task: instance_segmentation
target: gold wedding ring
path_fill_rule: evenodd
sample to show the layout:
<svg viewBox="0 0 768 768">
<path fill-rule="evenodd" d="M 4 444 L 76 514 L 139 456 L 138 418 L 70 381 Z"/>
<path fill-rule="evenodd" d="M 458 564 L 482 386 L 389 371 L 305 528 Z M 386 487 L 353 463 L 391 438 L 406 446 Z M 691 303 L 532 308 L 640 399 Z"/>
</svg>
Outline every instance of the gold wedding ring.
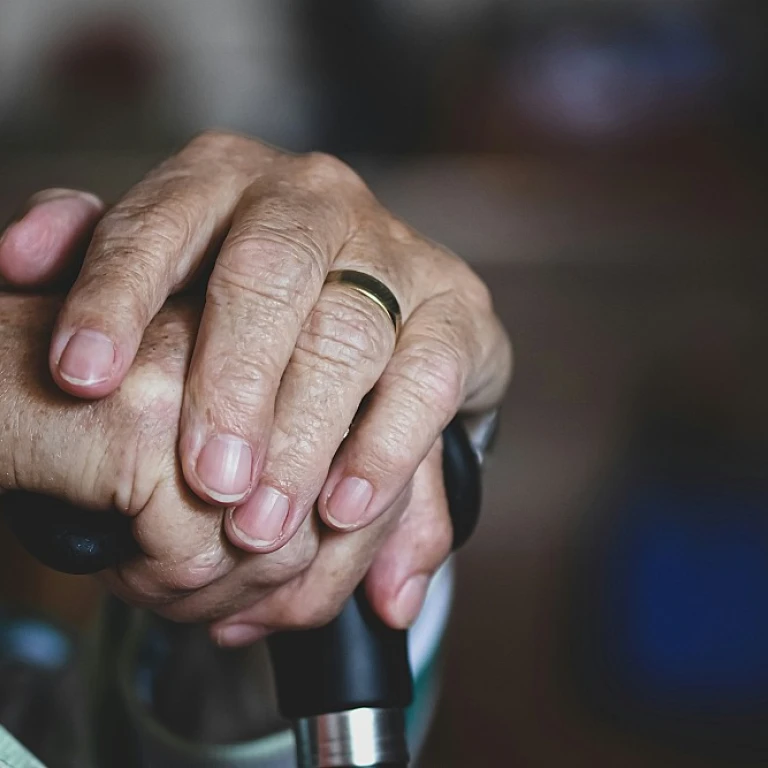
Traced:
<svg viewBox="0 0 768 768">
<path fill-rule="evenodd" d="M 397 299 L 387 286 L 377 279 L 365 273 L 353 270 L 342 269 L 329 272 L 325 284 L 337 283 L 349 286 L 375 303 L 386 313 L 393 325 L 396 337 L 399 335 L 402 323 L 402 314 Z"/>
</svg>

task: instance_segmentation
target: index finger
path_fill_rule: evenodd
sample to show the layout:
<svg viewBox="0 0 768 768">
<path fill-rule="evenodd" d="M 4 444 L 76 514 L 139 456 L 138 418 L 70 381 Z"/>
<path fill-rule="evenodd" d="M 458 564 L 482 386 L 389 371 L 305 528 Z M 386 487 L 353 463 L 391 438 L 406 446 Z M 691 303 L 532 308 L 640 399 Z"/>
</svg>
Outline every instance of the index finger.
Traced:
<svg viewBox="0 0 768 768">
<path fill-rule="evenodd" d="M 368 524 L 383 512 L 414 474 L 442 431 L 460 409 L 496 401 L 507 378 L 511 363 L 511 352 L 504 333 L 494 314 L 480 304 L 468 303 L 454 292 L 439 292 L 418 307 L 406 321 L 393 357 L 371 394 L 369 405 L 336 456 L 318 501 L 319 512 L 325 523 L 336 530 L 352 530 Z M 364 484 L 369 490 L 363 499 L 353 490 Z"/>
<path fill-rule="evenodd" d="M 200 265 L 212 240 L 225 228 L 241 194 L 265 157 L 274 154 L 273 150 L 239 136 L 205 133 L 149 174 L 106 214 L 97 226 L 80 273 L 65 302 L 55 327 L 49 359 L 52 376 L 62 389 L 82 397 L 102 397 L 117 388 L 133 361 L 146 327 L 170 294 L 182 286 Z"/>
</svg>

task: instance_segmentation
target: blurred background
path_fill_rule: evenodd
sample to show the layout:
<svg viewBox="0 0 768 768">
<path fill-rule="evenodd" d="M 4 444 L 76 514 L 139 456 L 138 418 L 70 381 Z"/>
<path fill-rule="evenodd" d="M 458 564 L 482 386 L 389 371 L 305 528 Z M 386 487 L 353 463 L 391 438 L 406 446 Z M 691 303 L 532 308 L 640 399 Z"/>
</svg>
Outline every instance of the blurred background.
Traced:
<svg viewBox="0 0 768 768">
<path fill-rule="evenodd" d="M 84 187 L 113 200 L 158 161 L 204 127 L 241 131 L 294 150 L 321 149 L 340 154 L 360 171 L 385 204 L 471 262 L 490 285 L 516 348 L 516 378 L 505 405 L 503 428 L 488 473 L 484 521 L 461 557 L 442 701 L 423 764 L 426 768 L 494 765 L 629 768 L 763 765 L 768 757 L 768 335 L 766 291 L 766 123 L 768 119 L 768 4 L 763 0 L 140 0 L 0 0 L 0 216 L 10 217 L 31 192 L 46 186 Z M 0 590 L 4 603 L 39 607 L 74 627 L 89 624 L 99 589 L 33 569 L 4 535 Z"/>
</svg>

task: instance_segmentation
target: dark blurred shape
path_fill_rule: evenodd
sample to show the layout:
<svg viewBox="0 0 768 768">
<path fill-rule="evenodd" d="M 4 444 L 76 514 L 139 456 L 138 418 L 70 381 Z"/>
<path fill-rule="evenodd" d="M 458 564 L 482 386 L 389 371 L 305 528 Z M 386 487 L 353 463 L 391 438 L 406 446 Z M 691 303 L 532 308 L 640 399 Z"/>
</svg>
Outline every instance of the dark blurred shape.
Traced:
<svg viewBox="0 0 768 768">
<path fill-rule="evenodd" d="M 265 643 L 258 643 L 252 647 L 233 651 L 219 649 L 210 641 L 205 628 L 179 625 L 153 617 L 141 642 L 136 671 L 138 695 L 156 719 L 172 732 L 192 742 L 212 744 L 230 743 L 263 737 L 286 726 L 277 711 L 272 673 Z"/>
<path fill-rule="evenodd" d="M 767 10 L 758 0 L 739 2 L 592 3 L 577 0 L 557 4 L 416 0 L 412 3 L 377 0 L 300 0 L 251 4 L 232 0 L 219 6 L 220 28 L 210 29 L 211 9 L 196 1 L 180 6 L 170 1 L 126 7 L 93 6 L 69 17 L 57 13 L 39 54 L 22 70 L 21 47 L 10 62 L 31 81 L 29 90 L 0 80 L 0 121 L 15 142 L 47 140 L 62 146 L 169 146 L 214 122 L 299 149 L 318 147 L 341 153 L 498 152 L 611 149 L 670 143 L 680 150 L 705 134 L 734 128 L 754 131 L 766 123 Z M 8 29 L 33 35 L 43 13 L 37 5 L 9 16 Z M 17 132 L 20 123 L 36 130 Z M 48 127 L 34 124 L 45 117 Z"/>
<path fill-rule="evenodd" d="M 3 497 L 3 511 L 10 529 L 28 551 L 41 563 L 60 572 L 75 575 L 94 574 L 127 560 L 136 554 L 137 548 L 132 532 L 132 518 L 115 510 L 111 512 L 84 510 L 60 500 L 22 492 L 11 492 Z"/>
<path fill-rule="evenodd" d="M 442 87 L 454 89 L 441 100 L 449 111 L 438 120 L 452 149 L 504 151 L 570 149 L 575 150 L 644 147 L 670 143 L 685 152 L 685 145 L 705 134 L 732 128 L 733 115 L 765 113 L 766 98 L 764 89 L 767 55 L 764 43 L 765 7 L 711 3 L 669 3 L 660 4 L 572 3 L 556 8 L 508 6 L 505 11 L 488 11 L 443 58 L 456 77 L 442 80 Z"/>
<path fill-rule="evenodd" d="M 50 53 L 50 67 L 52 78 L 69 100 L 75 99 L 83 106 L 105 99 L 123 106 L 133 103 L 145 96 L 155 75 L 158 62 L 154 46 L 144 31 L 132 24 L 118 20 L 107 19 L 102 23 L 89 26 L 62 42 L 59 48 Z"/>
<path fill-rule="evenodd" d="M 161 41 L 155 41 L 149 31 L 135 20 L 124 19 L 119 15 L 106 14 L 64 36 L 48 54 L 47 79 L 50 90 L 50 106 L 59 117 L 57 128 L 60 138 L 70 137 L 68 141 L 98 145 L 133 142 L 158 130 L 152 124 L 156 83 L 164 73 Z"/>
<path fill-rule="evenodd" d="M 341 153 L 372 152 L 389 154 L 428 150 L 433 132 L 433 95 L 429 57 L 425 55 L 424 44 L 414 45 L 391 20 L 379 4 L 368 0 L 308 0 L 304 5 L 305 38 L 322 75 L 322 84 L 325 94 L 319 143 L 330 151 Z"/>
<path fill-rule="evenodd" d="M 633 17 L 625 12 L 555 22 L 550 28 L 532 32 L 521 47 L 509 53 L 506 95 L 510 107 L 533 128 L 555 137 L 591 143 L 632 139 L 662 130 L 700 110 L 712 110 L 717 106 L 727 74 L 727 63 L 713 29 L 696 12 L 664 7 Z"/>
<path fill-rule="evenodd" d="M 583 541 L 572 572 L 577 587 L 571 595 L 569 665 L 581 696 L 585 696 L 601 718 L 646 737 L 650 736 L 687 751 L 736 761 L 768 754 L 768 502 L 768 439 L 764 404 L 750 395 L 765 379 L 764 365 L 754 366 L 754 355 L 766 341 L 759 325 L 730 340 L 713 319 L 669 346 L 676 353 L 662 361 L 641 393 L 625 452 L 617 460 L 591 523 L 583 528 Z"/>
</svg>

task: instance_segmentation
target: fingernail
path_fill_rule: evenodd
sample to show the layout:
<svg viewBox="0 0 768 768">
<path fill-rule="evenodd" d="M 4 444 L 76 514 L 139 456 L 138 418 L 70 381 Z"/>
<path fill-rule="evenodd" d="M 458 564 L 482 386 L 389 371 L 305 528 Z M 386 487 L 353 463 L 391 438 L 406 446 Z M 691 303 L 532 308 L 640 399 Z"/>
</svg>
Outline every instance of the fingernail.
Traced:
<svg viewBox="0 0 768 768">
<path fill-rule="evenodd" d="M 253 454 L 251 447 L 239 437 L 228 435 L 216 435 L 208 441 L 200 453 L 197 463 L 197 473 L 209 496 L 216 501 L 222 503 L 234 503 L 245 497 L 251 485 Z"/>
<path fill-rule="evenodd" d="M 369 481 L 355 477 L 346 477 L 335 488 L 326 503 L 326 511 L 329 521 L 340 528 L 350 528 L 357 524 L 362 518 L 373 496 L 373 487 Z"/>
<path fill-rule="evenodd" d="M 393 612 L 397 625 L 403 628 L 410 627 L 416 619 L 424 602 L 429 584 L 430 577 L 422 574 L 410 578 L 401 588 L 396 597 Z"/>
<path fill-rule="evenodd" d="M 92 386 L 108 380 L 112 374 L 115 362 L 115 347 L 113 341 L 100 332 L 89 330 L 79 330 L 71 337 L 64 350 L 59 361 L 59 371 L 62 378 L 72 384 L 83 386 Z"/>
<path fill-rule="evenodd" d="M 234 529 L 244 542 L 254 547 L 262 547 L 271 545 L 281 536 L 288 514 L 290 505 L 288 497 L 279 491 L 269 486 L 260 485 L 249 500 L 243 505 L 233 510 L 231 514 L 231 521 Z"/>
<path fill-rule="evenodd" d="M 224 646 L 240 646 L 253 643 L 261 639 L 269 634 L 269 630 L 265 627 L 253 625 L 241 624 L 235 624 L 222 627 L 216 634 L 216 640 L 219 645 Z"/>
</svg>

